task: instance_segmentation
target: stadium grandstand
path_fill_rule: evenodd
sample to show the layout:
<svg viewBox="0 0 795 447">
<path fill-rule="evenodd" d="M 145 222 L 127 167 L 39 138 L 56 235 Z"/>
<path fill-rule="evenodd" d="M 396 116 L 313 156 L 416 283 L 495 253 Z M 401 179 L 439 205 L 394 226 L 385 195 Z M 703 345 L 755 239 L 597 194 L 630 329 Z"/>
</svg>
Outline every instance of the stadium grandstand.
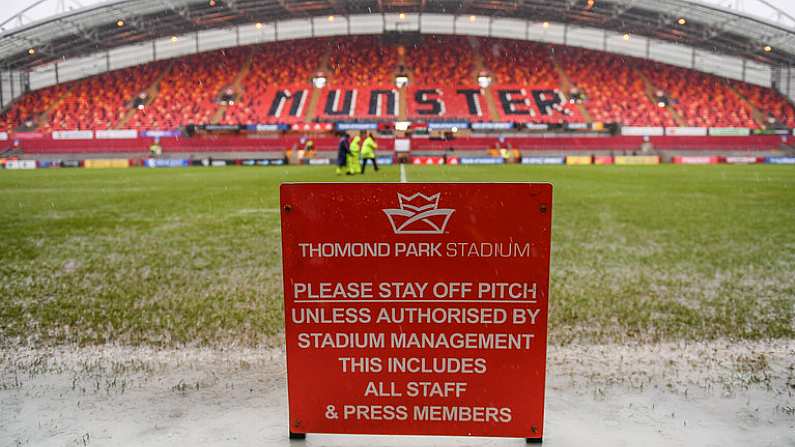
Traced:
<svg viewBox="0 0 795 447">
<path fill-rule="evenodd" d="M 795 446 L 795 20 L 795 0 L 2 0 L 0 11 L 0 446 L 504 447 L 526 445 L 578 446 Z"/>
<path fill-rule="evenodd" d="M 131 0 L 101 2 L 26 23 L 12 17 L 0 38 L 1 81 L 0 150 L 7 156 L 47 159 L 98 156 L 144 158 L 155 140 L 166 155 L 201 154 L 233 158 L 242 153 L 280 158 L 307 138 L 315 139 L 319 152 L 333 158 L 339 130 L 377 131 L 382 148 L 392 149 L 396 140 L 406 141 L 416 155 L 432 155 L 450 149 L 483 152 L 506 146 L 523 154 L 585 152 L 676 154 L 790 153 L 795 116 L 792 64 L 795 59 L 795 43 L 791 26 L 707 3 L 687 1 L 616 0 L 449 2 L 373 2 L 202 0 Z"/>
</svg>

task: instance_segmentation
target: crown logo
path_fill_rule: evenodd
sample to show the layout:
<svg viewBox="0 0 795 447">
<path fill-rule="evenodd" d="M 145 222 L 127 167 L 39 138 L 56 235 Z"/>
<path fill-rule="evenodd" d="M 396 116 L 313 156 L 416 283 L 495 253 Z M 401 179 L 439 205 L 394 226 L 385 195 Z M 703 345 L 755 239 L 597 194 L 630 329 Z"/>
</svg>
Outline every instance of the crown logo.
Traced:
<svg viewBox="0 0 795 447">
<path fill-rule="evenodd" d="M 451 216 L 456 211 L 452 209 L 438 208 L 440 193 L 429 196 L 419 193 L 409 196 L 397 193 L 400 209 L 383 209 L 392 227 L 395 234 L 443 234 Z"/>
</svg>

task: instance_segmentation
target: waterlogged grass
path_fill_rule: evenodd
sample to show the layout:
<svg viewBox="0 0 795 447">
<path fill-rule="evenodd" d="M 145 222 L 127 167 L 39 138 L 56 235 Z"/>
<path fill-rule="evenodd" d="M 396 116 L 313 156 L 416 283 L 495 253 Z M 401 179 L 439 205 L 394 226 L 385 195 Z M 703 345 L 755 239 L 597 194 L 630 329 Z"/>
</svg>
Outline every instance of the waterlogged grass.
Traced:
<svg viewBox="0 0 795 447">
<path fill-rule="evenodd" d="M 561 343 L 596 339 L 600 341 L 687 339 L 792 337 L 795 333 L 795 168 L 776 166 L 683 166 L 666 165 L 651 167 L 588 166 L 572 167 L 535 167 L 507 166 L 499 170 L 483 167 L 448 168 L 444 173 L 451 180 L 546 181 L 554 184 L 552 282 L 550 294 L 551 341 Z M 429 169 L 412 167 L 410 178 L 417 181 L 436 179 L 439 174 Z"/>
<path fill-rule="evenodd" d="M 23 172 L 0 171 L 0 344 L 112 343 L 169 346 L 187 344 L 219 346 L 231 344 L 256 345 L 274 343 L 283 326 L 278 203 L 278 184 L 283 181 L 352 181 L 335 176 L 329 167 L 278 168 L 63 170 Z M 439 168 L 408 166 L 409 181 L 548 181 L 555 185 L 550 331 L 552 343 L 604 341 L 735 338 L 790 338 L 795 336 L 795 168 L 772 166 L 545 167 L 521 166 Z M 354 180 L 398 181 L 398 168 L 389 166 L 379 173 Z"/>
</svg>

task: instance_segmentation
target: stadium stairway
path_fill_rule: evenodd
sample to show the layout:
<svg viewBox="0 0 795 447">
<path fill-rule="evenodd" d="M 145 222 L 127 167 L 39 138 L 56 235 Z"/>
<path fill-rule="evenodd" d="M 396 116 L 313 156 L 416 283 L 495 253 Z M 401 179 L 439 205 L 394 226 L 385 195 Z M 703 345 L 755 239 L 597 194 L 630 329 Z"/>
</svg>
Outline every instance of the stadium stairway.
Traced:
<svg viewBox="0 0 795 447">
<path fill-rule="evenodd" d="M 653 83 L 641 70 L 637 70 L 638 74 L 643 81 L 645 89 L 646 96 L 655 108 L 658 105 L 655 101 L 655 92 L 659 90 L 664 90 L 653 84 Z M 688 124 L 682 115 L 678 111 L 674 109 L 670 103 L 665 106 L 666 110 L 678 127 L 686 127 Z"/>
<path fill-rule="evenodd" d="M 742 94 L 731 84 L 727 84 L 728 90 L 737 96 L 740 100 L 743 103 L 751 110 L 751 114 L 753 119 L 761 128 L 767 128 L 769 124 L 767 123 L 766 116 L 763 112 L 760 111 L 758 107 L 754 104 L 746 97 Z"/>
<path fill-rule="evenodd" d="M 406 61 L 405 57 L 406 47 L 401 45 L 395 48 L 398 56 L 398 64 L 395 68 L 395 76 L 399 75 L 403 75 L 407 77 L 409 81 L 408 85 L 414 82 L 412 71 L 405 69 L 406 65 Z M 408 89 L 407 85 L 402 86 L 399 90 L 398 120 L 403 121 L 407 120 L 408 110 L 408 98 L 407 100 Z"/>
<path fill-rule="evenodd" d="M 484 65 L 480 50 L 480 41 L 476 38 L 469 35 L 468 40 L 469 44 L 472 49 L 473 61 L 476 73 L 489 72 Z M 489 119 L 493 121 L 499 121 L 500 119 L 492 90 L 492 86 L 488 85 L 484 90 L 489 116 Z"/>
<path fill-rule="evenodd" d="M 309 100 L 305 121 L 310 122 L 315 118 L 314 114 L 321 96 L 322 89 L 318 88 L 313 85 L 312 91 Z M 326 73 L 329 72 L 329 59 L 331 55 L 331 48 L 327 45 L 318 63 L 315 73 L 320 72 Z"/>
<path fill-rule="evenodd" d="M 44 112 L 39 115 L 36 120 L 34 126 L 38 128 L 49 123 L 49 118 L 50 114 L 64 103 L 72 94 L 71 88 L 65 92 L 55 101 L 46 108 Z"/>
<path fill-rule="evenodd" d="M 48 125 L 50 120 L 49 121 L 50 114 L 64 103 L 72 94 L 71 88 L 70 88 L 59 96 L 56 100 L 46 106 L 45 110 L 37 114 L 33 120 L 33 124 L 32 128 L 27 128 L 21 130 L 25 131 L 36 130 Z M 10 108 L 13 103 L 8 106 Z M 20 123 L 20 127 L 22 127 L 22 123 Z M 22 96 L 18 97 L 22 99 Z"/>
<path fill-rule="evenodd" d="M 550 57 L 553 63 L 555 71 L 559 74 L 561 89 L 567 99 L 570 91 L 571 92 L 574 85 L 570 78 L 563 68 L 554 57 L 554 53 Z M 583 104 L 577 101 L 574 105 L 584 118 L 585 122 L 590 123 L 594 122 L 591 115 Z"/>
<path fill-rule="evenodd" d="M 253 51 L 250 51 L 240 69 L 233 80 L 228 86 L 232 88 L 235 94 L 235 98 L 239 98 L 243 93 L 243 81 L 251 70 L 251 66 L 253 62 Z M 214 114 L 211 119 L 211 124 L 218 124 L 225 117 L 228 107 L 225 103 L 220 105 Z M 219 95 L 228 87 L 225 86 L 216 94 Z"/>
<path fill-rule="evenodd" d="M 761 89 L 748 84 L 737 81 L 731 81 L 727 83 L 743 96 L 763 114 L 763 118 L 766 122 L 768 117 L 772 117 L 783 126 L 790 127 L 795 127 L 795 106 L 791 100 L 772 89 Z"/>
<path fill-rule="evenodd" d="M 164 77 L 173 69 L 174 64 L 172 62 L 159 74 L 148 88 L 144 90 L 147 94 L 147 99 L 144 105 L 147 106 L 151 104 L 156 98 L 160 90 L 159 86 Z M 116 127 L 118 129 L 122 129 L 126 128 L 127 124 L 138 111 L 137 107 L 132 107 L 132 97 L 130 100 L 128 109 L 119 121 Z"/>
</svg>

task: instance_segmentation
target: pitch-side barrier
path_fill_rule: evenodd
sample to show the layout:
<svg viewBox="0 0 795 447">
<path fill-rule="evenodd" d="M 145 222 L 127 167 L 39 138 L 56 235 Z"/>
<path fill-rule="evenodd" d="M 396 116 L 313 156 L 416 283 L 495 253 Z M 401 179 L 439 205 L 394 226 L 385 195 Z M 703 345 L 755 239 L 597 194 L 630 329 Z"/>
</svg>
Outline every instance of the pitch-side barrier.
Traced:
<svg viewBox="0 0 795 447">
<path fill-rule="evenodd" d="M 651 165 L 668 164 L 691 165 L 736 164 L 760 164 L 795 165 L 795 156 L 674 156 L 668 160 L 656 155 L 621 155 L 617 156 L 599 155 L 595 156 L 574 155 L 570 156 L 532 156 L 510 157 L 478 156 L 410 156 L 407 161 L 415 165 L 503 165 L 512 164 L 535 165 L 564 165 L 571 166 L 594 165 Z M 54 168 L 83 168 L 96 169 L 119 168 L 150 168 L 219 167 L 240 166 L 245 167 L 284 166 L 292 163 L 286 158 L 232 159 L 214 159 L 210 158 L 192 159 L 161 159 L 157 158 L 139 159 L 119 159 L 53 160 L 6 159 L 0 158 L 0 169 L 19 170 Z M 298 164 L 313 166 L 327 166 L 336 164 L 336 160 L 328 158 L 311 158 L 302 160 Z M 378 165 L 390 165 L 397 162 L 393 156 L 378 156 Z"/>
</svg>

